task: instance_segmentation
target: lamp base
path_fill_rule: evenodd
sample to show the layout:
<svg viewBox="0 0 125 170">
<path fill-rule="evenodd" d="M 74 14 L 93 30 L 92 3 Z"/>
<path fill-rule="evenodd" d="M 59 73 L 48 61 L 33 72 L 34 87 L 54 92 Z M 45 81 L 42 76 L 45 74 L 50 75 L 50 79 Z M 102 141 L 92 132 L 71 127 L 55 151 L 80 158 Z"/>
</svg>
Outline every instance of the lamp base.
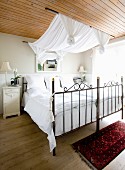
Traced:
<svg viewBox="0 0 125 170">
<path fill-rule="evenodd" d="M 7 72 L 5 72 L 5 86 L 8 86 L 7 81 Z"/>
</svg>

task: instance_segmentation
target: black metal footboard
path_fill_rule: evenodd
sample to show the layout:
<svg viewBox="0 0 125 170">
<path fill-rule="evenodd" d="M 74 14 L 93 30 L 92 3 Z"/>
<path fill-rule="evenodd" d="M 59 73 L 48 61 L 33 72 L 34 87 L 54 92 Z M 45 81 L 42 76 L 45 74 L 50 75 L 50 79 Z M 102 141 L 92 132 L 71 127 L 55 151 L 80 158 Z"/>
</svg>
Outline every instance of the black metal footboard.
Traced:
<svg viewBox="0 0 125 170">
<path fill-rule="evenodd" d="M 97 109 L 97 122 L 96 131 L 100 130 L 99 129 L 99 120 L 110 115 L 115 113 L 121 111 L 121 117 L 123 120 L 123 96 L 124 98 L 123 91 L 123 77 L 121 77 L 121 83 L 120 83 L 113 81 L 109 81 L 108 83 L 104 83 L 104 86 L 100 86 L 100 80 L 101 79 L 97 78 L 97 105 L 96 103 Z M 101 99 L 100 97 L 100 92 L 102 97 Z M 102 109 L 100 111 L 100 105 Z M 107 94 L 105 97 L 105 93 Z M 101 114 L 102 112 L 102 116 Z"/>
<path fill-rule="evenodd" d="M 63 92 L 54 92 L 54 78 L 52 81 L 52 95 L 53 93 L 52 109 L 55 120 L 58 115 L 57 112 L 59 112 L 60 107 L 62 109 L 61 110 L 59 114 L 62 114 L 62 134 L 67 133 L 66 126 L 66 121 L 67 113 L 70 114 L 70 119 L 71 119 L 69 123 L 70 127 L 70 129 L 68 129 L 68 132 L 74 130 L 75 128 L 79 128 L 86 125 L 96 121 L 96 131 L 100 130 L 99 129 L 99 125 L 100 119 L 101 119 L 114 113 L 121 111 L 122 113 L 122 120 L 123 118 L 123 78 L 121 78 L 121 82 L 120 84 L 116 82 L 112 81 L 104 84 L 104 86 L 100 86 L 100 80 L 98 76 L 97 81 L 97 87 L 92 87 L 92 85 L 88 85 L 84 83 L 79 84 L 77 83 L 68 89 L 65 87 Z M 54 121 L 53 124 L 53 130 L 56 137 L 56 121 Z M 57 104 L 60 100 L 62 101 L 60 106 L 58 110 Z M 76 120 L 74 119 L 78 119 L 76 125 L 77 123 L 77 127 L 75 126 L 74 128 L 74 123 Z M 53 156 L 55 156 L 56 155 L 55 148 L 53 151 Z"/>
</svg>

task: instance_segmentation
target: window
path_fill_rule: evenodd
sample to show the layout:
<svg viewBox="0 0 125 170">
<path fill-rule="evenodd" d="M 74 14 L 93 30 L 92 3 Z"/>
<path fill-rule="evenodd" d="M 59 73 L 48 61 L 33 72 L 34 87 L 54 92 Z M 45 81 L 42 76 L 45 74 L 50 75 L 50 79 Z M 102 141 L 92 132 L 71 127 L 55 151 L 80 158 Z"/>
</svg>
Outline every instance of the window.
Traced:
<svg viewBox="0 0 125 170">
<path fill-rule="evenodd" d="M 102 54 L 100 54 L 98 50 L 95 53 L 92 59 L 92 79 L 95 83 L 97 76 L 101 77 L 102 82 L 107 82 L 109 80 L 114 80 L 118 78 L 119 76 L 123 76 L 125 73 L 124 64 L 124 60 L 125 49 L 123 45 L 122 43 L 121 45 L 113 46 L 106 47 L 105 52 Z"/>
</svg>

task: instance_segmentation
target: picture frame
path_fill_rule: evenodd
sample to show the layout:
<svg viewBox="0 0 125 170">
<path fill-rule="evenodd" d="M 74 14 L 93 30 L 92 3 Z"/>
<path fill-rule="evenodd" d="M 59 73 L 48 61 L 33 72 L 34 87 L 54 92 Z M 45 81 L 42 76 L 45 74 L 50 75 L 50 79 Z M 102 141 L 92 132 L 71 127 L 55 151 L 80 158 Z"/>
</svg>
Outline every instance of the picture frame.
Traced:
<svg viewBox="0 0 125 170">
<path fill-rule="evenodd" d="M 50 60 L 50 59 L 45 61 L 43 64 L 41 63 L 36 59 L 36 72 L 60 72 L 61 70 L 61 66 L 60 61 L 58 61 L 55 59 Z"/>
</svg>

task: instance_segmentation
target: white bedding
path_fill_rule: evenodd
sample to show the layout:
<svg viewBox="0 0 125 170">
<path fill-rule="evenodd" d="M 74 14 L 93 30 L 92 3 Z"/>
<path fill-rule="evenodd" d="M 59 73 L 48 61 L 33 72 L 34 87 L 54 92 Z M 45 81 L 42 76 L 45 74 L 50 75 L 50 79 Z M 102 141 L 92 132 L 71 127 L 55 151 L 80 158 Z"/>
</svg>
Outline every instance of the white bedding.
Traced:
<svg viewBox="0 0 125 170">
<path fill-rule="evenodd" d="M 48 137 L 50 147 L 50 151 L 51 151 L 56 147 L 56 143 L 53 131 L 52 124 L 52 123 L 54 119 L 53 115 L 50 108 L 51 108 L 50 105 L 51 104 L 50 99 L 50 95 L 44 95 L 30 96 L 30 95 L 25 93 L 24 95 L 24 99 L 26 95 L 27 98 L 24 109 L 31 117 L 34 122 L 38 125 L 41 130 L 48 134 L 48 135 L 47 139 Z"/>
<path fill-rule="evenodd" d="M 67 132 L 71 130 L 71 94 L 67 93 L 64 95 L 64 99 L 65 107 L 64 105 L 65 115 L 65 129 L 64 130 L 63 128 L 63 106 L 62 102 L 63 100 L 63 95 L 61 94 L 56 94 L 55 101 L 55 115 L 56 133 L 54 137 L 54 135 L 52 125 L 53 120 L 54 122 L 54 118 L 51 109 L 51 95 L 50 93 L 46 91 L 40 95 L 37 93 L 33 93 L 27 94 L 29 93 L 24 93 L 25 104 L 24 110 L 30 115 L 33 120 L 39 127 L 43 131 L 48 134 L 48 138 L 50 147 L 50 151 L 51 151 L 56 147 L 56 143 L 55 136 L 58 136 L 64 133 L 63 130 Z M 87 117 L 85 120 L 86 106 L 86 95 L 85 90 L 80 96 L 80 115 L 81 119 L 80 126 L 85 125 L 83 124 L 91 122 L 91 106 L 92 108 L 92 120 L 95 121 L 96 119 L 96 105 L 95 107 L 96 92 L 93 96 L 93 101 L 91 104 L 91 94 L 88 93 L 87 98 Z M 72 98 L 73 102 L 72 107 L 72 114 L 74 119 L 73 120 L 73 129 L 79 127 L 79 100 L 78 91 L 77 93 L 73 93 Z M 109 100 L 109 112 L 111 112 L 111 100 Z M 102 114 L 103 112 L 102 107 L 103 103 L 101 101 L 100 108 Z M 108 102 L 106 99 L 104 105 L 107 106 Z M 107 114 L 107 110 L 104 110 L 105 114 Z M 114 110 L 115 112 L 115 106 L 114 108 L 113 106 L 112 111 Z M 116 107 L 120 107 L 120 105 Z"/>
<path fill-rule="evenodd" d="M 48 134 L 48 138 L 50 146 L 50 151 L 51 151 L 56 147 L 56 143 L 55 138 L 53 132 L 52 123 L 54 119 L 51 109 L 51 97 L 50 93 L 47 92 L 40 95 L 39 96 L 37 92 L 28 94 L 25 91 L 24 96 L 25 105 L 24 109 L 31 117 L 34 122 L 38 125 L 41 130 Z M 63 100 L 62 94 L 60 94 L 55 97 L 55 104 L 56 102 L 55 108 L 56 118 L 58 114 L 62 116 L 63 111 L 62 98 Z M 71 98 L 69 93 L 65 94 L 65 113 L 67 113 L 71 110 Z M 73 114 L 77 112 L 78 112 L 78 95 L 76 94 L 72 96 L 73 98 L 73 106 L 72 104 L 73 110 Z M 56 136 L 62 134 L 62 127 L 57 125 L 59 121 L 57 121 L 56 129 Z M 85 97 L 84 94 L 81 100 L 85 101 Z M 67 125 L 66 131 L 69 131 L 69 127 Z M 69 118 L 66 115 L 68 121 Z M 59 118 L 60 121 L 63 118 Z M 69 114 L 65 114 L 67 115 Z M 57 120 L 57 118 L 55 119 Z M 60 123 L 59 124 L 60 126 Z"/>
</svg>

